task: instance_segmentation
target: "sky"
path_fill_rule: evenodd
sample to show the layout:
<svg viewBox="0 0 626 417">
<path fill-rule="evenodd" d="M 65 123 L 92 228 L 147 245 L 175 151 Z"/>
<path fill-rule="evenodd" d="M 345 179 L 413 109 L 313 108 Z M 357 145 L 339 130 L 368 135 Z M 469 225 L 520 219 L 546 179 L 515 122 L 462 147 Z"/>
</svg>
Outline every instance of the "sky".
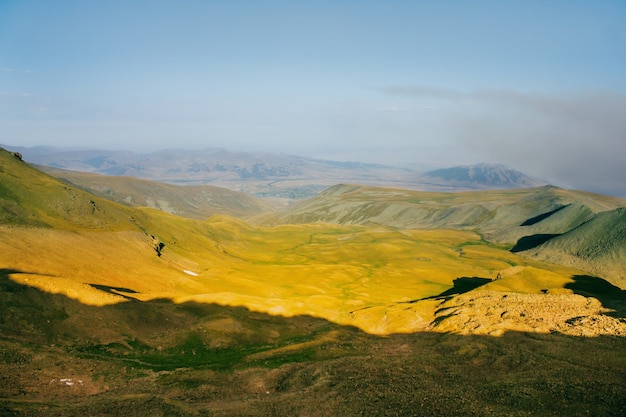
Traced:
<svg viewBox="0 0 626 417">
<path fill-rule="evenodd" d="M 557 185 L 626 197 L 626 1 L 470 1 L 336 0 L 332 1 L 156 0 L 0 0 L 0 144 L 19 146 L 51 146 L 148 151 L 171 148 L 189 149 L 219 147 L 235 151 L 276 152 L 319 158 L 404 165 L 425 169 L 484 162 L 501 163 Z"/>
</svg>

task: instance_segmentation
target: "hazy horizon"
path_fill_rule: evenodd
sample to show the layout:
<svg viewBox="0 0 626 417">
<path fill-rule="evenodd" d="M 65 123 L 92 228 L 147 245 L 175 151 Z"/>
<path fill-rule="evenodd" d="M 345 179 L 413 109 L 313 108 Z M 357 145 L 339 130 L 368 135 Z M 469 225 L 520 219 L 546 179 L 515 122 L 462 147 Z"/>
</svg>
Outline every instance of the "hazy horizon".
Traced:
<svg viewBox="0 0 626 417">
<path fill-rule="evenodd" d="M 527 174 L 567 187 L 626 197 L 626 119 L 626 2 L 499 2 L 284 2 L 166 1 L 104 2 L 6 0 L 0 4 L 0 142 L 16 146 L 52 146 L 144 151 L 172 148 L 195 149 L 217 147 L 231 150 L 280 153 L 330 159 L 428 167 L 441 167 L 483 162 L 506 164 Z"/>
</svg>

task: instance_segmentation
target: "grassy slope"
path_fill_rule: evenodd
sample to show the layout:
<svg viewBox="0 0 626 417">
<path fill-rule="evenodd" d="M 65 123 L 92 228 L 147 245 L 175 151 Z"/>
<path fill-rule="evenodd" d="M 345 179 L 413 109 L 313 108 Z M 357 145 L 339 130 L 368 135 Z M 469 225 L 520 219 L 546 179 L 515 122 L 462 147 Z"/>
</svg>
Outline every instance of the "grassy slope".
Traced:
<svg viewBox="0 0 626 417">
<path fill-rule="evenodd" d="M 218 187 L 205 185 L 185 186 L 168 184 L 128 177 L 118 177 L 43 167 L 44 171 L 55 177 L 80 187 L 99 196 L 127 205 L 154 208 L 173 214 L 198 219 L 203 219 L 215 214 L 226 214 L 237 217 L 248 217 L 272 210 L 269 206 L 260 200 L 246 194 Z"/>
<path fill-rule="evenodd" d="M 505 280 L 486 284 L 485 288 L 537 293 L 542 289 L 565 287 L 577 271 L 532 261 L 487 244 L 474 232 L 446 230 L 396 230 L 382 227 L 348 226 L 321 224 L 256 227 L 233 218 L 216 216 L 203 222 L 186 219 L 151 209 L 133 209 L 103 200 L 60 182 L 3 153 L 2 165 L 4 177 L 13 176 L 15 184 L 2 180 L 12 193 L 22 193 L 18 196 L 25 220 L 34 213 L 54 228 L 4 227 L 0 229 L 0 259 L 5 267 L 30 273 L 20 275 L 21 282 L 94 304 L 102 304 L 123 300 L 121 296 L 101 291 L 87 284 L 124 288 L 134 291 L 134 297 L 143 300 L 165 298 L 181 301 L 192 300 L 247 307 L 254 310 L 289 316 L 306 314 L 356 326 L 373 333 L 403 332 L 426 328 L 432 320 L 435 304 L 430 302 L 403 304 L 443 293 L 453 287 L 455 279 L 477 277 L 487 281 L 511 267 L 529 271 L 526 276 L 544 276 L 550 279 Z M 92 207 L 93 200 L 97 208 L 83 213 L 82 207 Z M 154 244 L 164 245 L 158 257 Z"/>
<path fill-rule="evenodd" d="M 332 188 L 318 196 L 281 213 L 266 216 L 262 221 L 266 224 L 325 222 L 339 224 L 377 224 L 410 229 L 428 228 L 432 229 L 449 228 L 475 231 L 488 241 L 523 249 L 531 241 L 534 245 L 552 236 L 566 234 L 594 218 L 598 214 L 626 206 L 626 200 L 585 192 L 564 190 L 549 186 L 540 188 L 496 191 L 437 193 L 359 186 L 340 185 Z M 575 239 L 559 239 L 559 250 L 550 250 L 550 262 L 580 266 L 588 272 L 601 274 L 619 285 L 623 285 L 624 264 L 622 260 L 625 252 L 622 238 L 616 238 L 610 256 L 603 254 L 610 248 L 604 246 L 608 240 L 600 233 L 587 233 Z M 581 243 L 593 248 L 594 253 L 585 253 L 575 264 L 571 259 L 581 252 Z M 605 228 L 619 227 L 621 220 L 606 216 L 603 222 Z M 600 223 L 589 222 L 588 231 Z M 614 226 L 607 226 L 607 221 L 615 222 Z M 569 249 L 566 242 L 571 242 L 573 246 Z"/>
<path fill-rule="evenodd" d="M 0 150 L 2 222 L 0 229 L 0 414 L 60 416 L 79 415 L 323 415 L 624 415 L 624 370 L 624 338 L 579 339 L 561 335 L 529 335 L 510 332 L 500 338 L 428 333 L 376 337 L 357 331 L 353 325 L 372 333 L 409 332 L 428 329 L 431 321 L 448 325 L 435 331 L 456 331 L 450 324 L 472 305 L 471 299 L 446 311 L 456 298 L 437 300 L 428 297 L 471 290 L 476 283 L 483 289 L 529 293 L 564 291 L 575 282 L 578 271 L 528 260 L 484 242 L 475 232 L 448 230 L 398 230 L 376 226 L 312 224 L 257 227 L 230 217 L 216 216 L 204 222 L 181 218 L 155 210 L 130 208 L 103 200 L 44 175 Z M 165 245 L 157 257 L 155 241 Z M 501 270 L 504 279 L 490 281 Z"/>
<path fill-rule="evenodd" d="M 578 227 L 543 244 L 538 247 L 528 251 L 528 255 L 538 259 L 549 261 L 556 258 L 561 262 L 593 273 L 597 275 L 614 277 L 612 281 L 621 287 L 626 286 L 626 207 L 601 213 Z"/>
<path fill-rule="evenodd" d="M 4 224 L 11 224 L 73 230 L 80 228 L 108 230 L 130 230 L 134 228 L 130 220 L 133 215 L 132 211 L 103 199 L 84 192 L 75 187 L 64 184 L 21 161 L 8 152 L 0 149 L 0 173 L 1 177 L 0 188 L 0 221 Z"/>
<path fill-rule="evenodd" d="M 563 233 L 591 218 L 596 213 L 626 206 L 626 199 L 603 196 L 585 192 L 564 190 L 550 186 L 527 189 L 470 192 L 438 193 L 362 186 L 340 185 L 331 188 L 317 197 L 306 201 L 286 211 L 265 217 L 266 224 L 322 222 L 344 224 L 378 224 L 402 228 L 453 228 L 479 231 L 488 240 L 501 243 L 514 243 L 523 235 L 541 233 Z M 561 209 L 543 221 L 523 227 L 525 221 L 557 209 Z"/>
</svg>

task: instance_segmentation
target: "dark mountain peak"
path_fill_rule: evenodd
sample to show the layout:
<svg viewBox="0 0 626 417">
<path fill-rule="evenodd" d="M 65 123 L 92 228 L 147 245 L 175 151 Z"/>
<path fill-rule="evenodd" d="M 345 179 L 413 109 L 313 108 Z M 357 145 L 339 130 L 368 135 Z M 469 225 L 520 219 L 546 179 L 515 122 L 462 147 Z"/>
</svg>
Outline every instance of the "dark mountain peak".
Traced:
<svg viewBox="0 0 626 417">
<path fill-rule="evenodd" d="M 545 182 L 530 177 L 521 172 L 502 164 L 479 163 L 472 165 L 465 165 L 428 171 L 422 175 L 432 179 L 440 179 L 447 182 L 455 183 L 459 185 L 473 186 L 479 188 L 487 187 L 490 188 L 508 188 L 535 187 L 545 185 Z"/>
</svg>

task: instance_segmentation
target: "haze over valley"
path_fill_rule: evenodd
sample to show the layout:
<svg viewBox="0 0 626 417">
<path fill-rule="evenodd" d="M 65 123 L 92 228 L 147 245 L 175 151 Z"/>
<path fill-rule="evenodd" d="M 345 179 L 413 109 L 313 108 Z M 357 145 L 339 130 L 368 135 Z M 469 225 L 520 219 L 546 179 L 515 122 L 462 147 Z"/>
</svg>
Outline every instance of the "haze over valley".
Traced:
<svg viewBox="0 0 626 417">
<path fill-rule="evenodd" d="M 626 415 L 626 27 L 626 2 L 417 2 L 181 1 L 83 2 L 68 0 L 5 0 L 0 2 L 0 416 L 95 416 L 620 416 Z"/>
<path fill-rule="evenodd" d="M 56 176 L 72 180 L 80 184 L 85 175 L 67 170 L 117 176 L 129 176 L 173 184 L 218 186 L 260 197 L 273 204 L 283 206 L 315 195 L 332 185 L 348 183 L 390 186 L 433 191 L 453 191 L 477 189 L 512 188 L 545 185 L 545 181 L 533 178 L 500 164 L 478 164 L 470 166 L 450 167 L 424 172 L 404 167 L 362 163 L 357 161 L 347 162 L 314 159 L 291 155 L 243 152 L 234 152 L 223 149 L 186 150 L 174 149 L 150 153 L 94 150 L 66 150 L 48 147 L 38 148 L 9 147 L 21 153 L 26 161 L 38 164 L 45 170 Z"/>
</svg>

